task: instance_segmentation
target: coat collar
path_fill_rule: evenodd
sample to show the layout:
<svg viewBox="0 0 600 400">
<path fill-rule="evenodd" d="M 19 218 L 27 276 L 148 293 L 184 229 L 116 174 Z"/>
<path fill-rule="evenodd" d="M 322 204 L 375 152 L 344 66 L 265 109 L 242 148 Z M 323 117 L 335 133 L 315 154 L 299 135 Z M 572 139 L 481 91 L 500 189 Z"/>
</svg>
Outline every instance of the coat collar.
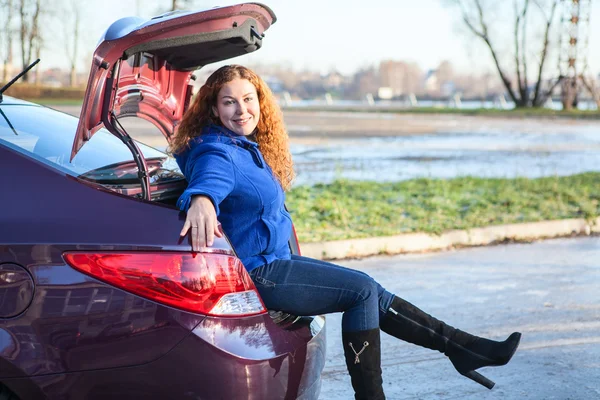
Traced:
<svg viewBox="0 0 600 400">
<path fill-rule="evenodd" d="M 202 129 L 201 135 L 196 138 L 200 141 L 205 141 L 206 139 L 218 141 L 223 141 L 223 137 L 229 139 L 230 143 L 234 144 L 247 150 L 252 154 L 252 157 L 256 165 L 261 168 L 264 168 L 264 162 L 257 143 L 250 140 L 246 137 L 241 135 L 238 135 L 230 130 L 220 125 L 211 124 L 206 126 Z"/>
<path fill-rule="evenodd" d="M 204 127 L 202 131 L 201 135 L 218 135 L 225 136 L 229 138 L 234 142 L 245 147 L 249 145 L 254 147 L 258 147 L 257 143 L 248 139 L 246 136 L 236 134 L 236 133 L 220 125 L 211 124 Z"/>
</svg>

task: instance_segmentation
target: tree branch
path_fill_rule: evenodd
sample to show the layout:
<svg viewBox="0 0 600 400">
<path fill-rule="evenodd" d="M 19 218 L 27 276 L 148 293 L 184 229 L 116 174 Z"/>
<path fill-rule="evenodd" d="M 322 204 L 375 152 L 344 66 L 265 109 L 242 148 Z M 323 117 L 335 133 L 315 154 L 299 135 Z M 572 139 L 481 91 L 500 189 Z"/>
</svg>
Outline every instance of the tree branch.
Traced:
<svg viewBox="0 0 600 400">
<path fill-rule="evenodd" d="M 472 33 L 484 40 L 486 39 L 486 34 L 487 33 L 478 31 L 470 20 L 468 13 L 462 1 L 461 0 L 457 0 L 457 3 L 460 7 L 463 21 L 467 26 Z"/>
<path fill-rule="evenodd" d="M 519 39 L 520 27 L 523 26 L 523 30 L 522 35 L 524 35 L 526 21 L 525 20 L 526 15 L 529 4 L 529 0 L 524 1 L 523 8 L 519 13 L 517 2 L 517 0 L 514 2 L 516 18 L 514 32 L 515 58 L 515 66 L 518 84 L 518 89 L 521 99 L 525 105 L 528 101 L 528 89 L 525 53 L 525 37 L 521 37 L 521 46 L 519 43 Z M 524 72 L 521 72 L 522 68 Z"/>
<path fill-rule="evenodd" d="M 514 38 L 515 54 L 514 59 L 515 65 L 515 69 L 517 80 L 518 88 L 521 98 L 523 98 L 523 93 L 521 71 L 521 67 L 520 63 L 521 61 L 520 54 L 519 35 L 521 19 L 521 14 L 518 10 L 517 0 L 514 0 L 515 21 L 514 32 Z"/>
<path fill-rule="evenodd" d="M 557 6 L 560 0 L 553 0 L 552 6 L 549 17 L 546 18 L 546 23 L 544 36 L 544 40 L 541 53 L 541 57 L 538 70 L 537 80 L 534 92 L 534 97 L 532 103 L 534 107 L 540 106 L 547 96 L 550 95 L 555 86 L 563 79 L 559 76 L 558 82 L 544 95 L 540 97 L 540 92 L 543 76 L 543 71 L 548 52 L 549 42 L 549 33 Z M 543 13 L 545 14 L 540 4 L 535 2 Z"/>
<path fill-rule="evenodd" d="M 590 93 L 595 101 L 598 108 L 600 111 L 600 96 L 599 96 L 594 83 L 592 79 L 588 81 L 584 74 L 582 73 L 579 78 Z"/>
<path fill-rule="evenodd" d="M 522 52 L 521 56 L 523 57 L 521 62 L 523 69 L 524 84 L 525 90 L 523 97 L 529 102 L 529 90 L 528 79 L 527 56 L 526 58 L 527 50 L 526 46 L 527 40 L 526 36 L 527 20 L 527 16 L 529 4 L 529 0 L 526 0 L 524 6 L 523 10 L 522 15 L 523 20 L 521 37 L 522 43 L 521 48 Z"/>
<path fill-rule="evenodd" d="M 19 5 L 19 12 L 21 27 L 20 25 L 21 57 L 22 65 L 24 66 L 28 65 L 30 58 L 27 57 L 27 45 L 26 47 L 28 27 L 26 16 L 26 0 L 20 0 Z M 28 78 L 26 74 L 23 78 L 24 81 L 27 81 Z"/>
<path fill-rule="evenodd" d="M 502 82 L 506 89 L 511 99 L 517 107 L 523 105 L 521 100 L 517 98 L 513 89 L 510 81 L 505 74 L 501 67 L 497 53 L 491 42 L 488 33 L 489 32 L 488 27 L 484 19 L 484 12 L 480 0 L 474 0 L 477 9 L 478 19 L 478 24 L 481 26 L 479 31 L 470 20 L 465 7 L 462 1 L 458 0 L 461 10 L 463 20 L 471 32 L 483 40 L 486 44 L 492 56 L 493 60 Z"/>
</svg>

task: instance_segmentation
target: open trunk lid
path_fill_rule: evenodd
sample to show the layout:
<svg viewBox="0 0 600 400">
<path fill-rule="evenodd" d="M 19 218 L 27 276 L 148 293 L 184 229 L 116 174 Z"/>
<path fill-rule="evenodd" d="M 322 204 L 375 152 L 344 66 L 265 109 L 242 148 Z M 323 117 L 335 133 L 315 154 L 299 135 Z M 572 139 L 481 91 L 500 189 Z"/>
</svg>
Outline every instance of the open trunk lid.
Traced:
<svg viewBox="0 0 600 400">
<path fill-rule="evenodd" d="M 248 3 L 194 12 L 173 12 L 146 20 L 134 17 L 120 19 L 112 24 L 101 39 L 95 51 L 79 121 L 71 152 L 71 160 L 98 129 L 105 127 L 126 143 L 130 141 L 117 126 L 116 118 L 127 116 L 136 116 L 153 122 L 169 141 L 190 101 L 192 72 L 208 64 L 224 60 L 255 51 L 262 46 L 263 33 L 277 20 L 271 9 L 257 3 Z"/>
</svg>

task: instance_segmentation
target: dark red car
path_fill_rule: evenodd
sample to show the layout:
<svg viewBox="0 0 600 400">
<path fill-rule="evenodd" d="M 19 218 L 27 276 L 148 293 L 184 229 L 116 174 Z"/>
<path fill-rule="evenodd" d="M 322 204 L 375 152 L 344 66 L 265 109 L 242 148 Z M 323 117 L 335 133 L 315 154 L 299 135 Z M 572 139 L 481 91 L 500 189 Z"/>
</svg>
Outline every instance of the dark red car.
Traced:
<svg viewBox="0 0 600 400">
<path fill-rule="evenodd" d="M 273 12 L 263 5 L 252 3 L 198 12 L 168 14 L 145 21 L 131 17 L 113 23 L 96 49 L 80 119 L 37 105 L 4 96 L 0 103 L 0 167 L 3 175 L 0 204 L 0 399 L 317 399 L 325 357 L 325 319 L 319 316 L 301 318 L 265 309 L 255 287 L 226 238 L 199 253 L 192 253 L 188 238 L 178 239 L 185 217 L 174 205 L 187 183 L 173 160 L 163 153 L 132 140 L 117 120 L 126 116 L 143 118 L 155 124 L 168 141 L 190 100 L 192 72 L 208 64 L 260 49 L 264 33 L 275 20 Z M 292 236 L 290 245 L 297 254 L 297 240 Z"/>
</svg>

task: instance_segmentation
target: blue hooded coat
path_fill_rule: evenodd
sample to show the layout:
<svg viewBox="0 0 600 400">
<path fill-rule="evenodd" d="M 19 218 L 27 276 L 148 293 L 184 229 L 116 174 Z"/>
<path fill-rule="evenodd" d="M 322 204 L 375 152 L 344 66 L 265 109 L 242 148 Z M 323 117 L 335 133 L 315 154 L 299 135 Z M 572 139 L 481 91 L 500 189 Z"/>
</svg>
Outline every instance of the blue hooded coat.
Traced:
<svg viewBox="0 0 600 400">
<path fill-rule="evenodd" d="M 285 195 L 279 182 L 265 161 L 256 143 L 236 134 L 221 126 L 211 125 L 205 127 L 200 135 L 190 141 L 188 148 L 174 157 L 188 182 L 188 187 L 180 197 L 177 204 L 182 211 L 188 211 L 192 195 L 206 195 L 215 207 L 218 219 L 242 262 L 248 271 L 278 259 L 291 259 L 288 243 L 292 227 L 291 217 L 284 206 Z"/>
</svg>

